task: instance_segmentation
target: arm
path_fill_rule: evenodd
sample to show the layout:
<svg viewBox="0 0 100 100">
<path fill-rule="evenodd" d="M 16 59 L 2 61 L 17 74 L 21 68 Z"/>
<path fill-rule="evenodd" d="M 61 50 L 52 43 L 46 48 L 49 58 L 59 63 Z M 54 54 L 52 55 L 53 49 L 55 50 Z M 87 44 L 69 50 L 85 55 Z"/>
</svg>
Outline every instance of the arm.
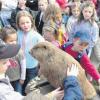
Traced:
<svg viewBox="0 0 100 100">
<path fill-rule="evenodd" d="M 93 49 L 93 51 L 98 62 L 99 61 L 100 63 L 100 38 L 99 38 Z"/>
<path fill-rule="evenodd" d="M 96 43 L 99 37 L 99 28 L 97 24 L 98 23 L 94 23 L 92 29 L 92 37 L 91 35 L 92 39 L 93 45 Z"/>
<path fill-rule="evenodd" d="M 20 83 L 23 84 L 25 79 L 26 73 L 26 62 L 25 58 L 20 62 L 21 64 L 21 74 Z"/>
<path fill-rule="evenodd" d="M 69 18 L 66 26 L 67 30 L 68 35 L 71 31 L 71 27 L 72 29 L 71 24 L 71 17 L 69 17 Z"/>
<path fill-rule="evenodd" d="M 20 49 L 19 54 L 19 58 L 21 70 L 20 83 L 23 84 L 26 76 L 26 60 L 23 53 L 22 49 Z"/>
<path fill-rule="evenodd" d="M 46 95 L 45 95 L 48 99 L 53 100 L 63 100 L 64 95 L 64 91 L 63 90 L 62 91 L 60 87 L 51 92 Z"/>
<path fill-rule="evenodd" d="M 77 78 L 78 72 L 78 68 L 76 67 L 77 66 L 73 64 L 70 70 L 69 67 L 67 71 L 67 76 L 64 80 L 64 99 L 62 100 L 83 100 L 83 94 L 80 86 Z"/>
<path fill-rule="evenodd" d="M 10 23 L 12 27 L 16 29 L 17 28 L 16 25 L 16 9 L 12 11 L 11 16 Z"/>
<path fill-rule="evenodd" d="M 91 62 L 87 55 L 83 55 L 80 61 L 80 63 L 83 68 L 86 72 L 87 73 L 93 77 L 93 79 L 97 80 L 97 82 L 100 78 L 100 75 L 98 71 L 97 71 L 95 67 Z"/>
<path fill-rule="evenodd" d="M 17 98 L 19 100 L 23 100 L 24 97 L 19 93 L 15 91 L 14 90 L 10 83 L 9 79 L 10 78 L 6 77 L 2 79 L 0 79 L 1 83 L 0 81 L 0 100 L 13 100 Z"/>
</svg>

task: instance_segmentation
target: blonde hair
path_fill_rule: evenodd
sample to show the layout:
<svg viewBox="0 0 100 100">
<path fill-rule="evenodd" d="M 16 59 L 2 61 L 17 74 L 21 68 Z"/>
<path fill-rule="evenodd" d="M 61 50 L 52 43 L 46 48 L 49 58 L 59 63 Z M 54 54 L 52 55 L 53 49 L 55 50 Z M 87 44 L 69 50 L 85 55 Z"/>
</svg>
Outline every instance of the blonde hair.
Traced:
<svg viewBox="0 0 100 100">
<path fill-rule="evenodd" d="M 17 28 L 21 29 L 19 25 L 19 20 L 22 16 L 26 16 L 29 17 L 32 23 L 32 28 L 36 29 L 35 28 L 35 21 L 33 19 L 32 15 L 27 11 L 19 11 L 17 14 L 16 18 L 16 22 Z"/>
<path fill-rule="evenodd" d="M 38 4 L 40 2 L 50 3 L 49 2 L 48 0 L 38 0 Z"/>
<path fill-rule="evenodd" d="M 49 33 L 53 34 L 54 37 L 57 41 L 58 39 L 59 34 L 58 36 L 57 31 L 57 30 L 55 26 L 50 23 L 51 24 L 45 24 L 43 28 L 43 32 L 42 30 L 43 34 L 42 32 L 43 35 L 47 33 L 47 32 L 51 32 Z"/>
<path fill-rule="evenodd" d="M 43 21 L 46 22 L 49 20 L 53 19 L 54 22 L 56 19 L 56 17 L 54 17 L 58 14 L 61 14 L 61 10 L 59 6 L 56 4 L 49 4 L 44 14 Z"/>
<path fill-rule="evenodd" d="M 78 20 L 78 22 L 82 22 L 80 21 L 84 20 L 83 12 L 81 11 L 85 10 L 83 9 L 89 7 L 93 8 L 93 13 L 90 20 L 89 20 L 91 24 L 95 21 L 96 17 L 96 12 L 94 3 L 90 1 L 87 1 L 83 3 L 82 4 L 80 16 Z"/>
<path fill-rule="evenodd" d="M 80 6 L 81 4 L 77 2 L 73 2 L 71 6 L 71 10 L 76 8 L 80 9 Z"/>
</svg>

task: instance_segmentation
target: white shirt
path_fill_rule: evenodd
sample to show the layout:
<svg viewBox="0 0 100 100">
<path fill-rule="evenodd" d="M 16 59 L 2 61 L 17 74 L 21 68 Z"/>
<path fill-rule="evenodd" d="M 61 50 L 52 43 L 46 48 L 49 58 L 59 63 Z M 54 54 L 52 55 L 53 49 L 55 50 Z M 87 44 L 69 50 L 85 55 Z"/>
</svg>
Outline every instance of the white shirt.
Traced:
<svg viewBox="0 0 100 100">
<path fill-rule="evenodd" d="M 6 77 L 1 79 L 0 80 L 0 100 L 23 100 L 24 96 L 23 96 L 19 93 L 15 91 L 14 90 L 9 81 L 8 77 Z"/>
</svg>

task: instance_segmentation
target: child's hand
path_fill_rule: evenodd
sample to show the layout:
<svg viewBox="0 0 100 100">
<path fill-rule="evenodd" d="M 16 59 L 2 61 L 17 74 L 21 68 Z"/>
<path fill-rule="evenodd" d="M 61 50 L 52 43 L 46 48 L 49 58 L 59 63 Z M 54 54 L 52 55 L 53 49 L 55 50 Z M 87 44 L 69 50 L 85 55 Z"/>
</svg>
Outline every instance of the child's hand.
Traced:
<svg viewBox="0 0 100 100">
<path fill-rule="evenodd" d="M 68 67 L 67 72 L 67 76 L 76 76 L 76 78 L 79 72 L 78 67 L 77 68 L 76 64 L 72 64 L 70 69 L 70 67 Z"/>
<path fill-rule="evenodd" d="M 22 86 L 24 84 L 24 80 L 22 80 L 20 79 L 19 81 Z"/>
<path fill-rule="evenodd" d="M 62 100 L 64 96 L 64 90 L 61 90 L 60 86 L 59 88 L 58 88 L 53 91 L 52 92 L 53 97 L 56 97 L 56 100 Z"/>
</svg>

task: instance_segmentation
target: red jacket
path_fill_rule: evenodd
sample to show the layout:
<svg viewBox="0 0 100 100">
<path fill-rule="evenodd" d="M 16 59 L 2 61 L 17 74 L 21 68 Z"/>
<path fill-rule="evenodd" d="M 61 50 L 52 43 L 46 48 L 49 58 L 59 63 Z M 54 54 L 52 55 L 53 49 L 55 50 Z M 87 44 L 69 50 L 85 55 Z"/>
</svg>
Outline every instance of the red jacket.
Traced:
<svg viewBox="0 0 100 100">
<path fill-rule="evenodd" d="M 98 0 L 92 0 L 92 1 L 96 7 L 97 1 Z"/>
<path fill-rule="evenodd" d="M 80 63 L 83 68 L 86 72 L 87 73 L 93 77 L 93 79 L 97 80 L 100 79 L 100 75 L 98 71 L 97 71 L 95 67 L 91 62 L 87 55 L 87 54 L 84 53 L 80 60 Z M 65 53 L 66 52 L 75 58 L 77 58 L 78 54 L 78 52 L 74 51 L 70 48 L 72 48 L 72 45 L 70 45 L 65 49 Z"/>
</svg>

